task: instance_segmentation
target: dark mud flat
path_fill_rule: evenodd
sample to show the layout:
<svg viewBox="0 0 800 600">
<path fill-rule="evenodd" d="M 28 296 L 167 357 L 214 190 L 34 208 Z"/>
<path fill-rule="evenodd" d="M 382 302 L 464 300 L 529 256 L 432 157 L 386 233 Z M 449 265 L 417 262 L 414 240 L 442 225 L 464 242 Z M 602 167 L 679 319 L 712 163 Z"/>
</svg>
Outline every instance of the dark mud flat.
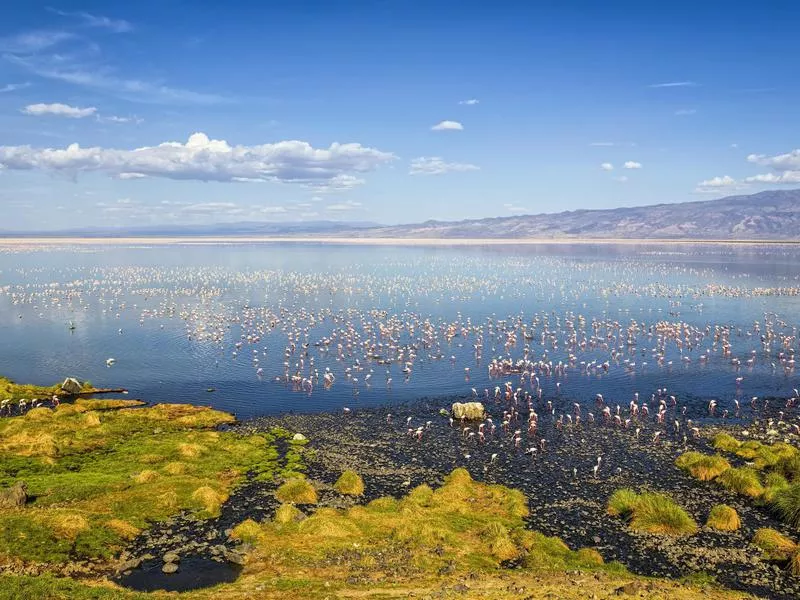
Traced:
<svg viewBox="0 0 800 600">
<path fill-rule="evenodd" d="M 308 414 L 254 419 L 235 425 L 234 430 L 255 431 L 278 425 L 307 435 L 315 452 L 307 473 L 311 478 L 331 485 L 345 468 L 352 468 L 364 476 L 367 501 L 383 495 L 400 496 L 421 482 L 437 486 L 454 467 L 466 467 L 475 479 L 521 489 L 530 500 L 530 528 L 563 538 L 571 547 L 596 547 L 607 561 L 617 560 L 641 575 L 680 577 L 704 571 L 725 586 L 764 597 L 789 600 L 800 598 L 800 579 L 761 559 L 761 552 L 749 543 L 756 529 L 767 526 L 792 534 L 765 509 L 753 506 L 749 501 L 710 484 L 696 481 L 674 466 L 675 457 L 687 450 L 708 450 L 707 440 L 693 438 L 683 417 L 671 413 L 665 421 L 671 425 L 656 425 L 652 420 L 636 425 L 642 429 L 637 440 L 633 430 L 595 422 L 557 429 L 551 417 L 540 410 L 539 430 L 532 440 L 526 435 L 527 411 L 504 433 L 500 426 L 504 405 L 491 403 L 487 406 L 498 428 L 494 436 L 487 435 L 484 445 L 464 434 L 463 427 L 438 413 L 455 399 L 438 399 L 381 409 L 371 409 L 345 414 Z M 678 538 L 634 533 L 620 520 L 606 515 L 606 501 L 620 486 L 670 493 L 693 517 L 702 528 L 696 535 Z M 713 504 L 728 503 L 739 512 L 743 528 L 733 533 L 716 532 L 702 527 Z M 523 443 L 517 448 L 510 439 L 517 428 L 522 430 Z M 408 434 L 408 428 L 425 427 L 421 441 Z M 525 454 L 544 437 L 546 450 Z M 603 457 L 597 478 L 591 472 L 599 457 Z M 682 425 L 676 433 L 672 424 L 676 417 Z M 659 442 L 652 442 L 655 431 L 662 431 Z M 757 424 L 749 426 L 752 433 L 766 426 Z M 715 423 L 727 427 L 728 421 Z"/>
</svg>

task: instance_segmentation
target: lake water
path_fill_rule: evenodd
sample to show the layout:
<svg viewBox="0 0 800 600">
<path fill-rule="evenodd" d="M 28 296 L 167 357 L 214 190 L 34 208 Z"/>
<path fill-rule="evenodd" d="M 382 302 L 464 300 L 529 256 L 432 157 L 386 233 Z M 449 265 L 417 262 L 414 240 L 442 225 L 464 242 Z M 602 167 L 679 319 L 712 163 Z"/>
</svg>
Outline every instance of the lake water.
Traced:
<svg viewBox="0 0 800 600">
<path fill-rule="evenodd" d="M 490 377 L 487 366 L 494 357 L 567 365 L 538 375 L 543 395 L 560 408 L 591 401 L 597 393 L 625 407 L 637 391 L 644 400 L 661 387 L 699 415 L 712 397 L 732 413 L 737 398 L 745 411 L 752 397 L 789 396 L 800 383 L 791 362 L 800 318 L 800 247 L 788 245 L 644 245 L 362 246 L 291 243 L 13 247 L 0 244 L 0 373 L 20 382 L 51 384 L 70 375 L 102 387 L 126 387 L 131 396 L 153 402 L 187 402 L 212 405 L 244 417 L 289 411 L 319 411 L 412 401 L 424 397 L 484 395 L 507 381 L 534 394 L 539 389 L 516 376 Z M 336 380 L 326 388 L 323 377 L 329 371 Z M 729 334 L 730 354 L 722 351 Z M 671 336 L 680 329 L 680 346 Z"/>
</svg>

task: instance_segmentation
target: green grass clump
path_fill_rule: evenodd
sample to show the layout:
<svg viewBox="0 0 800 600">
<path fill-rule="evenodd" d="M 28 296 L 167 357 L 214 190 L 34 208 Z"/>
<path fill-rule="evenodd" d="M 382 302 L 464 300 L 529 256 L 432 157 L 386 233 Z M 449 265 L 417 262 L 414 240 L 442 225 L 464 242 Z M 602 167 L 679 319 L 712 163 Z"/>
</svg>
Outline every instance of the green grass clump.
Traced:
<svg viewBox="0 0 800 600">
<path fill-rule="evenodd" d="M 732 436 L 726 433 L 718 433 L 713 439 L 712 445 L 716 449 L 724 452 L 735 453 L 740 447 L 742 443 Z"/>
<path fill-rule="evenodd" d="M 773 492 L 770 505 L 777 513 L 783 521 L 796 528 L 800 528 L 800 481 L 779 489 Z"/>
<path fill-rule="evenodd" d="M 732 467 L 728 461 L 719 455 L 708 456 L 701 453 L 691 451 L 683 454 L 676 459 L 676 466 L 688 472 L 694 477 L 702 481 L 709 481 L 714 479 Z"/>
<path fill-rule="evenodd" d="M 760 548 L 764 553 L 765 557 L 770 560 L 774 560 L 783 561 L 787 560 L 798 550 L 798 546 L 793 541 L 774 529 L 766 528 L 762 528 L 757 530 L 753 540 L 753 544 Z"/>
<path fill-rule="evenodd" d="M 340 493 L 346 495 L 359 496 L 363 495 L 365 487 L 363 480 L 354 470 L 345 470 L 334 485 L 334 489 Z"/>
<path fill-rule="evenodd" d="M 793 482 L 800 481 L 800 453 L 795 453 L 793 455 L 781 458 L 775 466 L 774 471 L 784 476 L 788 480 Z"/>
<path fill-rule="evenodd" d="M 631 515 L 639 499 L 639 495 L 633 490 L 627 488 L 623 488 L 615 491 L 610 498 L 608 502 L 607 511 L 611 516 L 620 516 L 626 518 Z"/>
<path fill-rule="evenodd" d="M 318 500 L 317 493 L 313 485 L 306 480 L 301 478 L 294 478 L 287 481 L 278 488 L 276 492 L 277 499 L 284 503 L 305 504 L 316 504 Z"/>
<path fill-rule="evenodd" d="M 741 467 L 737 468 L 731 468 L 722 473 L 716 480 L 721 486 L 728 490 L 754 499 L 759 497 L 763 494 L 764 490 L 757 471 L 748 467 Z"/>
<path fill-rule="evenodd" d="M 214 426 L 234 420 L 232 416 L 212 409 L 185 405 L 160 405 L 133 409 L 129 400 L 111 401 L 79 400 L 72 404 L 63 403 L 57 409 L 37 408 L 22 416 L 0 419 L 0 488 L 23 480 L 28 486 L 29 503 L 19 511 L 0 511 L 0 556 L 10 559 L 48 563 L 64 563 L 79 557 L 92 559 L 108 558 L 143 528 L 187 509 L 200 518 L 217 516 L 229 492 L 250 470 L 272 477 L 281 469 L 275 439 L 271 434 L 245 435 L 211 430 Z"/>
<path fill-rule="evenodd" d="M 243 542 L 247 544 L 255 544 L 259 539 L 261 535 L 261 526 L 256 522 L 251 519 L 247 519 L 233 528 L 231 535 L 232 538 Z"/>
<path fill-rule="evenodd" d="M 660 493 L 647 492 L 638 494 L 629 489 L 616 490 L 609 500 L 607 510 L 613 516 L 620 516 L 629 519 L 629 525 L 634 530 L 667 535 L 689 535 L 695 533 L 698 529 L 697 525 L 689 515 L 669 497 Z"/>
<path fill-rule="evenodd" d="M 439 570 L 449 564 L 456 574 L 498 568 L 504 561 L 515 560 L 536 569 L 565 568 L 599 569 L 603 564 L 602 557 L 592 548 L 574 552 L 560 540 L 526 530 L 524 518 L 528 513 L 526 497 L 519 491 L 474 481 L 466 470 L 458 469 L 446 477 L 442 487 L 434 489 L 427 485 L 419 486 L 400 499 L 382 498 L 346 509 L 319 508 L 309 517 L 298 521 L 299 510 L 290 505 L 282 505 L 273 520 L 260 525 L 261 535 L 248 561 L 248 568 L 252 574 L 263 568 L 289 570 L 302 566 L 307 576 L 341 581 L 355 573 L 379 580 L 399 570 L 410 578 L 437 578 Z"/>
<path fill-rule="evenodd" d="M 736 510 L 729 506 L 722 504 L 714 506 L 711 510 L 707 519 L 706 526 L 721 531 L 735 531 L 739 529 L 741 525 L 741 521 Z"/>
</svg>

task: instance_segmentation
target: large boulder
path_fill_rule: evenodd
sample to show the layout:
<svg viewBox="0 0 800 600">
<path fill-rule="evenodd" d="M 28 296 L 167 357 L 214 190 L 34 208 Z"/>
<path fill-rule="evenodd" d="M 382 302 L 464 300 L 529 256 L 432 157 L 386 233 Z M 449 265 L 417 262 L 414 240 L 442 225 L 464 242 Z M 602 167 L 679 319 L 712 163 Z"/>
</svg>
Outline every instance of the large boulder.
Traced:
<svg viewBox="0 0 800 600">
<path fill-rule="evenodd" d="M 7 508 L 16 508 L 23 507 L 27 501 L 27 485 L 21 481 L 15 482 L 15 484 L 8 488 L 0 489 L 0 509 Z"/>
<path fill-rule="evenodd" d="M 82 387 L 80 383 L 77 379 L 73 378 L 66 378 L 61 385 L 61 389 L 68 394 L 74 395 L 79 393 L 82 391 Z"/>
<path fill-rule="evenodd" d="M 473 402 L 459 403 L 457 402 L 452 404 L 451 410 L 453 417 L 458 420 L 482 420 L 485 414 L 485 410 L 483 404 L 479 402 Z"/>
</svg>

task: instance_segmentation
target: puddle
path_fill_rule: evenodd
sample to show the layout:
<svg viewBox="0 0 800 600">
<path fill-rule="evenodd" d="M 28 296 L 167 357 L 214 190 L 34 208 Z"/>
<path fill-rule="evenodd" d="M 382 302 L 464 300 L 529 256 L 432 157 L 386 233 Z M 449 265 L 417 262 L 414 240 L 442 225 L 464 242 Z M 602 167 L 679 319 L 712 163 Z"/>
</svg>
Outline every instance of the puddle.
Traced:
<svg viewBox="0 0 800 600">
<path fill-rule="evenodd" d="M 162 572 L 163 561 L 156 559 L 144 562 L 140 567 L 131 571 L 129 575 L 123 575 L 115 580 L 118 584 L 131 589 L 144 592 L 159 590 L 182 592 L 235 581 L 241 572 L 241 567 L 227 563 L 218 562 L 207 558 L 187 556 L 181 558 L 179 571 L 170 575 Z"/>
</svg>

